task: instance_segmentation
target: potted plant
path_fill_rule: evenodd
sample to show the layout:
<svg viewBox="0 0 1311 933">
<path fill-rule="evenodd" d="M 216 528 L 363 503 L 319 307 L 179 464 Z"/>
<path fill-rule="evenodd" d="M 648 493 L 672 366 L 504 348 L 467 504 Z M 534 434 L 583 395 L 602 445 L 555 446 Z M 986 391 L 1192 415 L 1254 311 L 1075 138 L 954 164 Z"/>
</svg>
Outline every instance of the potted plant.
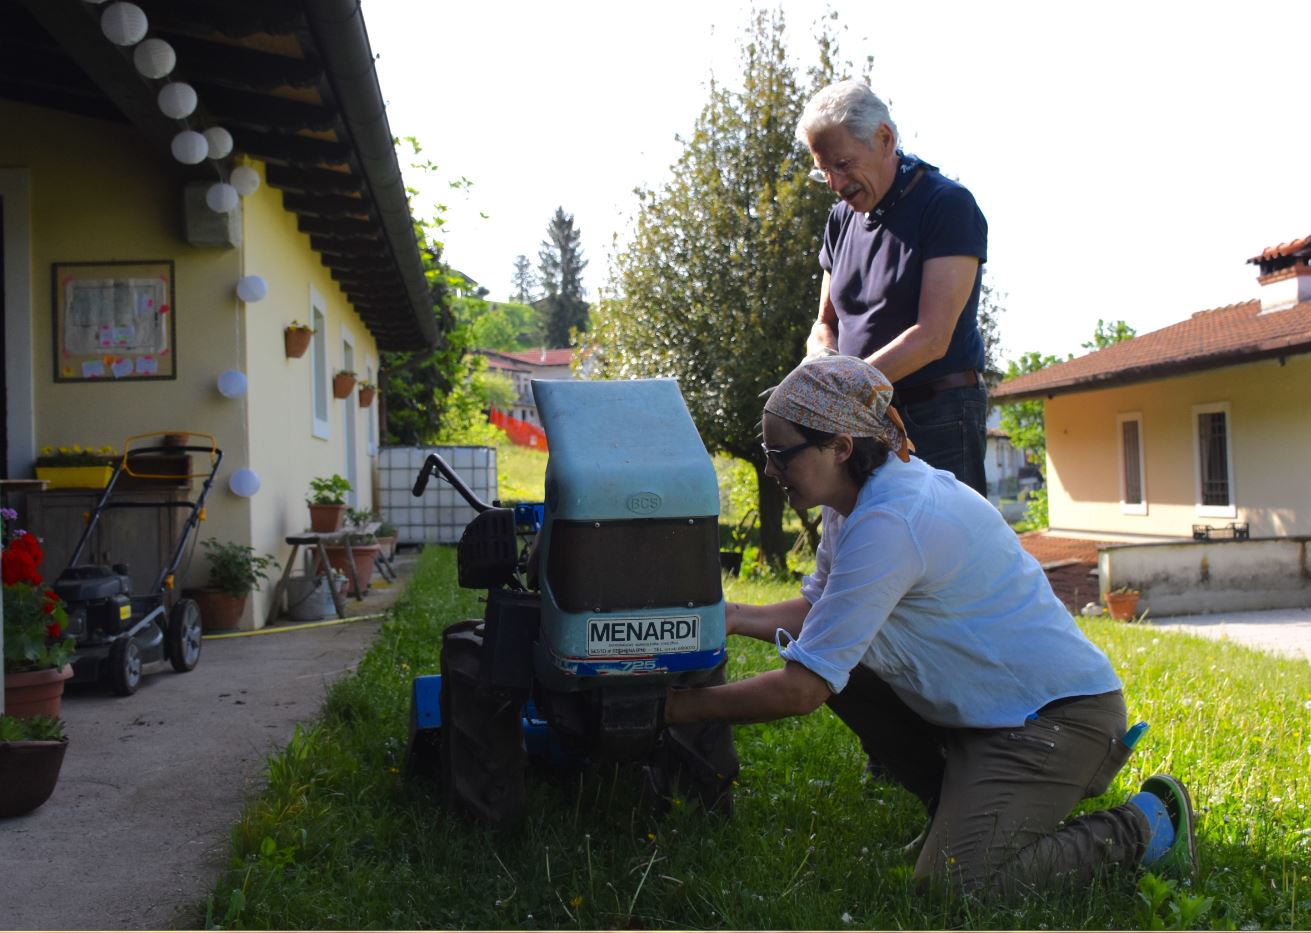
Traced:
<svg viewBox="0 0 1311 933">
<path fill-rule="evenodd" d="M 250 593 L 268 578 L 268 568 L 280 569 L 280 565 L 272 555 L 257 555 L 253 547 L 209 538 L 202 542 L 209 564 L 209 574 L 206 587 L 187 591 L 186 595 L 197 602 L 205 630 L 224 631 L 237 629 Z"/>
<path fill-rule="evenodd" d="M 358 389 L 358 393 L 359 407 L 366 408 L 372 405 L 376 395 L 377 387 L 374 383 L 367 381 L 360 381 Z"/>
<path fill-rule="evenodd" d="M 1127 586 L 1123 586 L 1106 592 L 1105 601 L 1111 618 L 1120 621 L 1131 621 L 1135 619 L 1137 607 L 1140 597 L 1140 592 L 1136 589 Z"/>
<path fill-rule="evenodd" d="M 62 725 L 57 718 L 43 715 L 25 718 L 5 714 L 0 716 L 0 818 L 19 816 L 35 810 L 49 798 L 56 784 L 68 742 Z"/>
<path fill-rule="evenodd" d="M 300 358 L 305 354 L 311 343 L 315 332 L 312 327 L 295 320 L 284 329 L 285 355 L 289 358 Z"/>
<path fill-rule="evenodd" d="M 333 567 L 346 576 L 348 588 L 347 595 L 362 596 L 368 591 L 375 569 L 375 563 L 379 548 L 375 535 L 361 530 L 350 531 L 347 537 L 350 547 L 348 556 L 346 543 L 325 545 L 329 562 Z M 351 583 L 350 566 L 353 558 L 355 577 L 360 588 L 357 592 Z"/>
<path fill-rule="evenodd" d="M 355 386 L 356 382 L 356 372 L 348 370 L 341 370 L 334 375 L 333 384 L 333 393 L 335 398 L 340 399 L 344 399 L 348 397 Z"/>
<path fill-rule="evenodd" d="M 340 528 L 346 511 L 346 497 L 352 490 L 350 482 L 338 474 L 327 477 L 317 477 L 310 481 L 310 494 L 307 501 L 311 516 L 311 531 L 327 533 L 334 532 Z"/>
<path fill-rule="evenodd" d="M 11 715 L 21 717 L 40 715 L 58 716 L 65 681 L 72 676 L 71 661 L 76 641 L 66 636 L 67 614 L 64 603 L 53 591 L 46 588 L 38 568 L 44 557 L 36 536 L 19 530 L 6 546 L 2 557 L 3 575 L 4 708 Z"/>
<path fill-rule="evenodd" d="M 380 521 L 380 525 L 375 532 L 375 536 L 379 545 L 381 555 L 388 560 L 394 559 L 398 537 L 398 528 L 393 524 L 386 521 Z"/>
<path fill-rule="evenodd" d="M 118 455 L 113 447 L 87 448 L 76 445 L 56 447 L 44 446 L 35 461 L 36 478 L 46 480 L 48 489 L 69 488 L 90 488 L 101 489 L 106 486 L 113 472 L 113 463 Z"/>
</svg>

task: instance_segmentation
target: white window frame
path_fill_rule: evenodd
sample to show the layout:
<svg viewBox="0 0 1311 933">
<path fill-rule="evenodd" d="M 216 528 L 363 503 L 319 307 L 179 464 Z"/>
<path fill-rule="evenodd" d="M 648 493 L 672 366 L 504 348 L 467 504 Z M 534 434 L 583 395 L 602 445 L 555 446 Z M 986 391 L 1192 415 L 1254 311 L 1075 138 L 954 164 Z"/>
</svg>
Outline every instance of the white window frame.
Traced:
<svg viewBox="0 0 1311 933">
<path fill-rule="evenodd" d="M 1234 425 L 1229 402 L 1215 402 L 1191 406 L 1191 431 L 1193 452 L 1195 491 L 1195 514 L 1200 517 L 1236 519 L 1237 515 L 1236 500 L 1237 502 L 1236 481 L 1233 463 L 1233 449 Z M 1202 505 L 1202 467 L 1198 419 L 1200 414 L 1223 413 L 1225 417 L 1226 433 L 1226 462 L 1229 496 L 1228 506 Z"/>
<path fill-rule="evenodd" d="M 329 375 L 330 365 L 327 341 L 327 316 L 325 301 L 312 285 L 309 290 L 309 304 L 308 319 L 314 330 L 310 349 L 311 357 L 310 373 L 311 385 L 311 433 L 313 437 L 324 440 L 330 439 L 331 404 L 330 379 Z M 323 415 L 318 414 L 322 400 Z"/>
<path fill-rule="evenodd" d="M 345 399 L 340 400 L 343 417 L 343 453 L 342 470 L 352 484 L 351 490 L 347 495 L 347 503 L 350 508 L 357 508 L 359 503 L 358 487 L 361 481 L 361 473 L 358 452 L 359 435 L 357 414 L 358 410 L 357 390 L 353 390 Z M 342 369 L 357 372 L 356 350 L 355 341 L 347 324 L 343 322 L 340 328 Z"/>
<path fill-rule="evenodd" d="M 2 168 L 0 172 L 0 201 L 3 211 L 0 221 L 3 231 L 4 302 L 6 310 L 5 327 L 5 359 L 0 361 L 4 368 L 3 378 L 7 378 L 8 474 L 11 478 L 25 476 L 37 454 L 35 416 L 35 372 L 33 366 L 33 315 L 26 311 L 32 307 L 30 170 Z"/>
<path fill-rule="evenodd" d="M 1141 412 L 1127 412 L 1118 415 L 1116 421 L 1116 442 L 1118 457 L 1120 496 L 1120 510 L 1123 515 L 1148 515 L 1147 484 L 1145 470 L 1145 461 L 1143 419 Z M 1140 492 L 1143 499 L 1139 502 L 1128 502 L 1127 497 L 1127 483 L 1123 425 L 1130 422 L 1136 423 L 1138 440 L 1137 451 L 1137 464 Z"/>
</svg>

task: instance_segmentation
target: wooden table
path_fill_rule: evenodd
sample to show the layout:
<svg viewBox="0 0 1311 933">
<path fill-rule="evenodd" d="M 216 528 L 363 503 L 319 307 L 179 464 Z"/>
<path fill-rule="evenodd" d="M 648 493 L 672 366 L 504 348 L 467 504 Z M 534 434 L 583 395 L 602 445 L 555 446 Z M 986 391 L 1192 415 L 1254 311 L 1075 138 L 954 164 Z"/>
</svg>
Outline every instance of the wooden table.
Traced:
<svg viewBox="0 0 1311 933">
<path fill-rule="evenodd" d="M 276 584 L 269 612 L 266 618 L 266 625 L 274 624 L 278 616 L 286 582 L 293 568 L 301 545 L 313 549 L 314 559 L 309 576 L 316 576 L 322 573 L 326 578 L 338 618 L 346 618 L 346 602 L 334 582 L 326 549 L 328 544 L 344 547 L 347 557 L 347 572 L 357 601 L 364 601 L 364 593 L 359 583 L 354 560 L 351 538 L 357 535 L 373 534 L 380 526 L 380 522 L 372 522 L 362 526 L 356 526 L 332 532 L 320 532 L 306 531 L 286 537 L 285 542 L 292 546 L 292 551 Z"/>
</svg>

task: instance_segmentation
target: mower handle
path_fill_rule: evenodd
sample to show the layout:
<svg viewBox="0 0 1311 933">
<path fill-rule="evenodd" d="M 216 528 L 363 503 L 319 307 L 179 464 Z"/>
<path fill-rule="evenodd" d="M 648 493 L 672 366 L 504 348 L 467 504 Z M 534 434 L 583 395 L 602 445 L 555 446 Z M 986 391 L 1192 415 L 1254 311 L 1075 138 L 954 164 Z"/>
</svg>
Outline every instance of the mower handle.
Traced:
<svg viewBox="0 0 1311 933">
<path fill-rule="evenodd" d="M 413 496 L 418 497 L 422 496 L 430 475 L 440 475 L 455 488 L 470 506 L 480 513 L 488 510 L 493 507 L 482 500 L 469 489 L 460 477 L 443 459 L 440 455 L 434 453 L 428 455 L 416 478 L 412 491 Z"/>
</svg>

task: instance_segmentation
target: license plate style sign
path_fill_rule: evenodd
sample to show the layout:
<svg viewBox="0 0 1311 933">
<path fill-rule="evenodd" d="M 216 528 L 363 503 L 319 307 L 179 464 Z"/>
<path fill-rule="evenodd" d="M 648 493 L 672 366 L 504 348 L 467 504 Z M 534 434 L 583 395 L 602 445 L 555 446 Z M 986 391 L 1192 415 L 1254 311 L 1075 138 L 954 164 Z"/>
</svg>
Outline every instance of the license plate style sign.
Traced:
<svg viewBox="0 0 1311 933">
<path fill-rule="evenodd" d="M 693 652 L 699 649 L 699 616 L 669 618 L 596 618 L 588 620 L 588 656 L 630 656 Z"/>
</svg>

